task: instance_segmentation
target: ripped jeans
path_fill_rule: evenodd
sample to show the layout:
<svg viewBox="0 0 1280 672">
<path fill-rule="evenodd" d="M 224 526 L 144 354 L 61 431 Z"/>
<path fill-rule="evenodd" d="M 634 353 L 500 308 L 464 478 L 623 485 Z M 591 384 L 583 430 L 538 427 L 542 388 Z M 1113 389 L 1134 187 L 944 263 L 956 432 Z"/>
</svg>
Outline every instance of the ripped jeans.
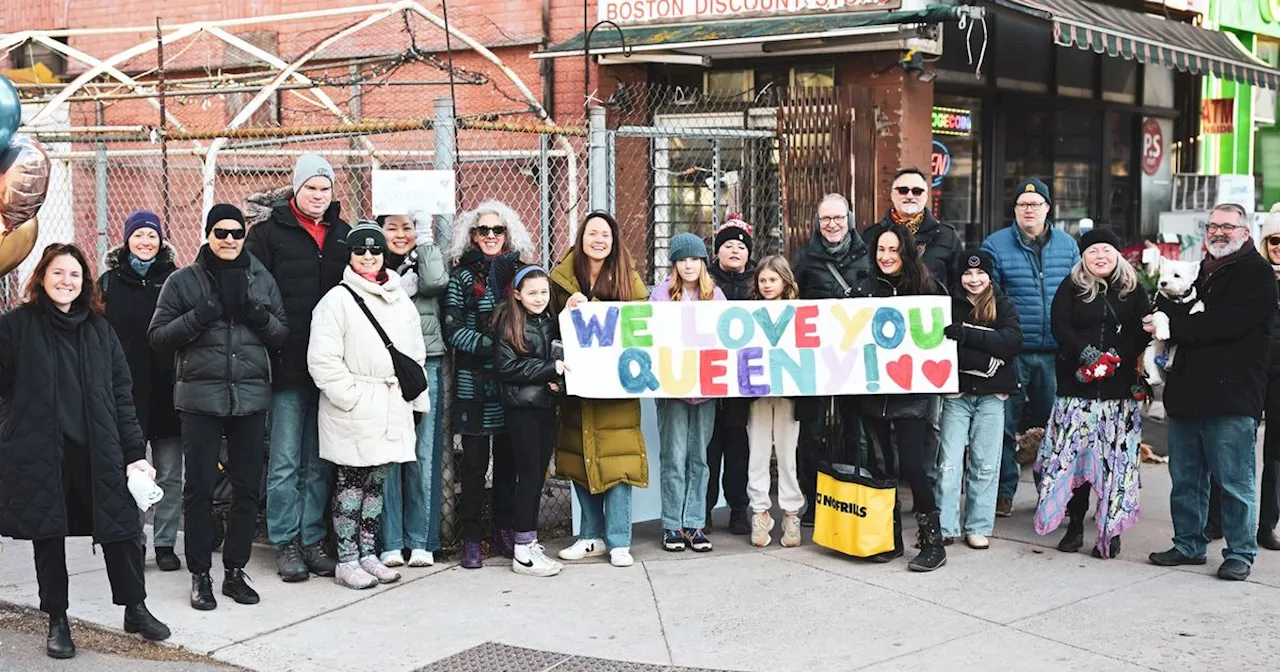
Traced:
<svg viewBox="0 0 1280 672">
<path fill-rule="evenodd" d="M 945 398 L 941 419 L 941 471 L 938 486 L 943 537 L 957 537 L 963 534 L 990 535 L 994 526 L 995 508 L 1002 453 L 1005 403 L 995 395 L 963 395 Z M 963 487 L 964 521 L 961 527 L 960 507 Z"/>
</svg>

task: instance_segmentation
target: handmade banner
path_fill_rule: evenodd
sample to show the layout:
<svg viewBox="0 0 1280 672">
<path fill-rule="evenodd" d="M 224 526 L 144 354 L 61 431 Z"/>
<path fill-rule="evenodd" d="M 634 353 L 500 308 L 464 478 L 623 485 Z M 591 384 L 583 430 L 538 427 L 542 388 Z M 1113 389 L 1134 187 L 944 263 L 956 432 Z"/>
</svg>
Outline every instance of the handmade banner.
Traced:
<svg viewBox="0 0 1280 672">
<path fill-rule="evenodd" d="M 941 295 L 874 299 L 713 302 L 591 302 L 559 315 L 567 371 L 567 393 L 586 398 L 662 397 L 673 398 L 841 395 L 957 392 L 956 342 L 945 339 L 944 328 L 951 322 L 950 299 Z"/>
</svg>

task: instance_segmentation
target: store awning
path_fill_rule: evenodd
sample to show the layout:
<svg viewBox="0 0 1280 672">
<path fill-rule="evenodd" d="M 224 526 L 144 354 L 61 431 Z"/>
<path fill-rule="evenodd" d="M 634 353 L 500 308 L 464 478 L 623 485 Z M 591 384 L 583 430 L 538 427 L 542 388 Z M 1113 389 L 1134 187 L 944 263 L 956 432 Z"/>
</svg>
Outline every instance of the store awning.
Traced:
<svg viewBox="0 0 1280 672">
<path fill-rule="evenodd" d="M 658 51 L 673 51 L 741 44 L 757 44 L 773 42 L 809 41 L 877 34 L 896 34 L 912 26 L 958 20 L 960 15 L 981 13 L 979 8 L 934 4 L 923 9 L 906 11 L 832 13 L 661 25 L 623 26 L 620 31 L 607 26 L 600 26 L 591 36 L 590 52 L 594 55 L 618 54 L 628 50 L 635 52 Z M 586 33 L 580 33 L 574 37 L 533 54 L 533 58 L 548 58 L 583 55 Z"/>
<path fill-rule="evenodd" d="M 1155 64 L 1195 74 L 1212 74 L 1219 77 L 1271 89 L 1280 89 L 1280 72 L 1255 57 L 1229 32 L 1216 32 L 1149 14 L 1078 0 L 989 0 L 989 2 L 1053 21 L 1055 41 L 1059 45 L 1093 51 L 1148 64 Z"/>
</svg>

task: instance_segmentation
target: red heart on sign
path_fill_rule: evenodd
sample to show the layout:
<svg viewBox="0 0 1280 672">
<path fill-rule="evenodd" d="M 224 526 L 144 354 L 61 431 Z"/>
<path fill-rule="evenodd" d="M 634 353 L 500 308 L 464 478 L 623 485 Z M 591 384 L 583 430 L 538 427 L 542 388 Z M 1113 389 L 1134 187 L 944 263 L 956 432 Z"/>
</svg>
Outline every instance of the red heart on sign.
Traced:
<svg viewBox="0 0 1280 672">
<path fill-rule="evenodd" d="M 886 373 L 897 385 L 905 390 L 910 390 L 913 376 L 913 361 L 911 355 L 903 355 L 897 360 L 886 363 Z"/>
<path fill-rule="evenodd" d="M 947 360 L 934 361 L 930 360 L 925 360 L 922 365 L 922 373 L 927 380 L 937 388 L 941 388 L 947 381 L 950 375 L 952 368 L 952 363 Z"/>
</svg>

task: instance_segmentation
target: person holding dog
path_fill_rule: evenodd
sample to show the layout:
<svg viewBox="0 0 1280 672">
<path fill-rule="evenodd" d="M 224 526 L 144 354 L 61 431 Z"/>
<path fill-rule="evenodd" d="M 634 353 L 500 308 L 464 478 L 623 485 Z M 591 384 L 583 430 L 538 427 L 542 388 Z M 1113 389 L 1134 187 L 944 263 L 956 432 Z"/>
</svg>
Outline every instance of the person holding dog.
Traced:
<svg viewBox="0 0 1280 672">
<path fill-rule="evenodd" d="M 1082 235 L 1079 244 L 1082 257 L 1059 287 L 1052 303 L 1051 325 L 1059 350 L 1056 361 L 1057 396 L 1034 469 L 1040 476 L 1040 499 L 1035 515 L 1035 531 L 1042 536 L 1055 530 L 1067 516 L 1068 528 L 1057 549 L 1071 554 L 1083 547 L 1083 529 L 1090 491 L 1097 493 L 1097 538 L 1092 555 L 1098 558 L 1115 558 L 1121 550 L 1120 535 L 1136 522 L 1139 511 L 1141 416 L 1132 389 L 1137 364 L 1149 338 L 1141 326 L 1150 303 L 1133 267 L 1120 255 L 1120 241 L 1109 228 L 1099 228 Z"/>
<path fill-rule="evenodd" d="M 1169 317 L 1170 342 L 1179 348 L 1165 387 L 1164 400 L 1169 419 L 1169 468 L 1172 484 L 1170 499 L 1174 531 L 1173 548 L 1149 555 L 1150 563 L 1162 566 L 1203 565 L 1206 561 L 1207 539 L 1204 533 L 1208 505 L 1210 476 L 1222 487 L 1222 528 L 1226 540 L 1225 559 L 1216 572 L 1220 579 L 1238 581 L 1248 579 L 1257 550 L 1257 511 L 1255 507 L 1256 431 L 1264 409 L 1268 384 L 1267 366 L 1278 296 L 1275 272 L 1250 243 L 1251 232 L 1244 207 L 1227 202 L 1211 209 L 1205 231 L 1206 258 L 1202 262 L 1196 288 L 1204 310 L 1160 301 L 1157 306 Z M 1143 320 L 1146 331 L 1155 332 L 1156 320 L 1153 315 Z"/>
</svg>

